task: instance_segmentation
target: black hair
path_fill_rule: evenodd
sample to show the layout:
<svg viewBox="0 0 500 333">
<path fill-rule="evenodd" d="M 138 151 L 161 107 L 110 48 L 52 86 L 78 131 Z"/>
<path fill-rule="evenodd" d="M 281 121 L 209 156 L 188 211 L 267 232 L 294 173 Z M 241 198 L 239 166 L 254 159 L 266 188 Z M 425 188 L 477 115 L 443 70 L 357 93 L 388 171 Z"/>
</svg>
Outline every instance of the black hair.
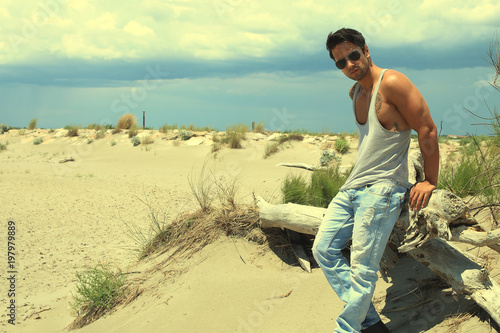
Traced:
<svg viewBox="0 0 500 333">
<path fill-rule="evenodd" d="M 326 48 L 328 51 L 331 58 L 335 61 L 334 57 L 332 53 L 332 49 L 339 44 L 346 42 L 350 42 L 358 46 L 364 51 L 365 39 L 362 34 L 358 31 L 353 29 L 347 28 L 343 28 L 334 32 L 330 32 L 327 39 L 326 44 Z"/>
</svg>

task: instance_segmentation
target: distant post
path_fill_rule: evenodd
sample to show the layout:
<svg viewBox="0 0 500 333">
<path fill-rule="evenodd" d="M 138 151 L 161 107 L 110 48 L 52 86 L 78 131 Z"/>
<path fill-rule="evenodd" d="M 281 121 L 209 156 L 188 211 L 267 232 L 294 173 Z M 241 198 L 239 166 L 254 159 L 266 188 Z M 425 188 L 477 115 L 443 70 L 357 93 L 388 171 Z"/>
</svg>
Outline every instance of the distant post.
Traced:
<svg viewBox="0 0 500 333">
<path fill-rule="evenodd" d="M 143 113 L 143 131 L 145 128 L 145 115 L 146 111 L 142 111 Z"/>
</svg>

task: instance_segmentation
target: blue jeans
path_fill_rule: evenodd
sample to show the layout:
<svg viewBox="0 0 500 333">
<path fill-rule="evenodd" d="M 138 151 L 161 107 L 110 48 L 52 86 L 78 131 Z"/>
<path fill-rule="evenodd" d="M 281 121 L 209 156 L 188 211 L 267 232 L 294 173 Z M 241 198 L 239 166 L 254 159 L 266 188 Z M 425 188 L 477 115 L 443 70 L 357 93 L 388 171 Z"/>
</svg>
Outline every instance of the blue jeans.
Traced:
<svg viewBox="0 0 500 333">
<path fill-rule="evenodd" d="M 346 305 L 337 319 L 338 326 L 334 332 L 340 333 L 351 332 L 357 332 L 378 322 L 380 318 L 371 302 L 378 277 L 379 264 L 393 228 L 403 206 L 407 189 L 397 183 L 389 181 L 383 181 L 356 189 L 350 189 L 339 192 L 329 205 L 315 239 L 313 247 L 313 255 L 323 271 L 328 281 L 339 297 Z M 352 237 L 351 258 L 351 267 L 341 252 L 347 245 Z"/>
</svg>

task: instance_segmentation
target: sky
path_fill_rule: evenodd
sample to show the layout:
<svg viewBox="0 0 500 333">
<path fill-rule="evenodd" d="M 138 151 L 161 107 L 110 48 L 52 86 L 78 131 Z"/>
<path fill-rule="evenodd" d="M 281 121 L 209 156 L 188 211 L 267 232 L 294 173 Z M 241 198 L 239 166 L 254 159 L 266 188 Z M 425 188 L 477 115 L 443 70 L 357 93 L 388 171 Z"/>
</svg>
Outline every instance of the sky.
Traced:
<svg viewBox="0 0 500 333">
<path fill-rule="evenodd" d="M 352 132 L 356 130 L 348 91 L 353 82 L 336 69 L 324 46 L 328 33 L 344 27 L 357 29 L 364 34 L 375 65 L 400 71 L 410 78 L 425 98 L 441 134 L 488 134 L 487 127 L 476 124 L 482 121 L 472 116 L 466 109 L 485 118 L 500 101 L 500 92 L 491 87 L 494 70 L 488 63 L 487 52 L 499 29 L 500 2 L 496 0 L 333 1 L 237 0 L 118 1 L 104 0 L 1 0 L 0 14 L 0 123 L 18 127 L 27 127 L 31 119 L 38 118 L 38 128 L 59 128 L 68 125 L 115 124 L 122 114 L 133 113 L 141 126 L 144 110 L 146 114 L 146 126 L 157 128 L 165 124 L 209 126 L 223 131 L 228 125 L 263 122 L 266 130 L 294 130 Z"/>
</svg>

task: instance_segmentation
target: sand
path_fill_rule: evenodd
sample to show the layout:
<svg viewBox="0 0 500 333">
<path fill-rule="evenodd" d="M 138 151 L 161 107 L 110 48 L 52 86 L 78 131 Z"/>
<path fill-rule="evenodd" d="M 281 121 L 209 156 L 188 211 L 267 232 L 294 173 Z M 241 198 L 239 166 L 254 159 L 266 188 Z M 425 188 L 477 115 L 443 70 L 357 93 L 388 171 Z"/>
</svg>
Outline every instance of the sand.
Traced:
<svg viewBox="0 0 500 333">
<path fill-rule="evenodd" d="M 9 276 L 3 269 L 0 300 L 3 309 L 1 313 L 1 330 L 8 332 L 63 332 L 76 316 L 70 307 L 76 284 L 76 274 L 99 263 L 105 263 L 130 273 L 131 279 L 140 276 L 145 291 L 133 302 L 116 310 L 77 332 L 329 332 L 335 327 L 335 319 L 343 306 L 329 286 L 320 269 L 315 266 L 312 273 L 306 273 L 291 259 L 284 260 L 273 251 L 243 240 L 223 237 L 188 260 L 172 264 L 156 274 L 144 275 L 146 271 L 162 260 L 157 256 L 137 262 L 137 246 L 127 233 L 127 224 L 146 230 L 149 224 L 147 200 L 151 206 L 164 209 L 170 217 L 199 208 L 189 186 L 189 180 L 198 178 L 203 167 L 229 179 L 237 179 L 239 186 L 236 203 L 252 203 L 255 194 L 277 204 L 281 199 L 280 186 L 288 174 L 309 175 L 309 171 L 276 166 L 282 162 L 298 162 L 317 165 L 326 142 L 336 139 L 331 137 L 308 137 L 302 142 L 287 143 L 279 152 L 264 159 L 263 152 L 270 139 L 270 135 L 250 134 L 243 144 L 243 149 L 232 150 L 225 148 L 213 154 L 211 134 L 202 133 L 188 141 L 169 140 L 171 135 L 147 131 L 140 135 L 150 135 L 155 139 L 153 144 L 134 147 L 125 133 L 107 134 L 103 139 L 92 139 L 96 131 L 82 130 L 79 137 L 64 137 L 64 130 L 39 130 L 19 132 L 13 130 L 0 136 L 0 143 L 8 143 L 6 150 L 0 152 L 0 181 L 2 192 L 0 199 L 0 217 L 4 236 L 0 237 L 2 248 L 7 249 L 8 221 L 15 222 L 15 277 L 16 325 L 9 325 L 7 316 Z M 443 291 L 446 287 L 436 287 L 422 294 L 416 291 L 424 278 L 438 281 L 429 270 L 410 259 L 403 258 L 391 273 L 389 281 L 379 280 L 374 298 L 388 325 L 395 332 L 490 332 L 490 325 L 474 315 L 457 328 L 450 328 L 448 316 L 463 311 L 472 304 L 463 297 L 457 302 Z M 347 167 L 353 163 L 356 153 L 356 139 L 351 137 L 351 149 L 343 158 L 341 164 Z M 451 144 L 441 148 L 444 152 L 456 151 L 456 146 Z M 493 254 L 485 250 L 476 250 L 473 255 Z M 38 137 L 44 138 L 42 144 L 34 145 L 32 141 Z M 6 267 L 8 259 L 4 256 L 2 267 Z"/>
</svg>

